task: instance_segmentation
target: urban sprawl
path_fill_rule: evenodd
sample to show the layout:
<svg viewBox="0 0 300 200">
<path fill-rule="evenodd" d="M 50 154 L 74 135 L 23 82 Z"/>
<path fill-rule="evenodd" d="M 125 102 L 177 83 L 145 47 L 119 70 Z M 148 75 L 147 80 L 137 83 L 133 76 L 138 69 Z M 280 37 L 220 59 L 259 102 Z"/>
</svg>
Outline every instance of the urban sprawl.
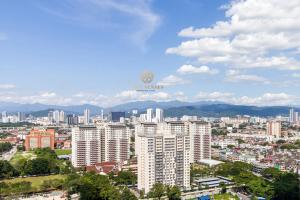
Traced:
<svg viewBox="0 0 300 200">
<path fill-rule="evenodd" d="M 48 116 L 36 117 L 23 113 L 8 113 L 4 110 L 0 116 L 0 150 L 1 155 L 0 172 L 0 198 L 43 199 L 144 199 L 148 198 L 169 199 L 228 199 L 285 199 L 299 199 L 300 149 L 300 122 L 298 113 L 292 107 L 286 116 L 271 116 L 266 118 L 246 115 L 241 116 L 213 118 L 195 116 L 165 117 L 163 109 L 158 108 L 150 108 L 144 111 L 136 110 L 129 112 L 105 112 L 101 109 L 98 115 L 91 115 L 90 109 L 85 109 L 82 115 L 67 114 L 62 110 L 50 110 Z"/>
</svg>

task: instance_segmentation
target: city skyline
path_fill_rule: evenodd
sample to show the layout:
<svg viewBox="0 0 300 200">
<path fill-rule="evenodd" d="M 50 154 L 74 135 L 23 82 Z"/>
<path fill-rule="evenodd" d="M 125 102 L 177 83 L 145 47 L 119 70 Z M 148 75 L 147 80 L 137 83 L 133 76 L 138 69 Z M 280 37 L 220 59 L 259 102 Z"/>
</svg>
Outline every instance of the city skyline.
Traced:
<svg viewBox="0 0 300 200">
<path fill-rule="evenodd" d="M 32 0 L 24 2 L 7 1 L 1 3 L 0 21 L 2 25 L 0 29 L 0 69 L 2 77 L 0 84 L 0 101 L 24 103 L 39 103 L 59 105 L 77 105 L 86 103 L 105 107 L 131 101 L 146 100 L 167 101 L 171 100 L 192 101 L 216 100 L 228 103 L 251 105 L 300 105 L 299 93 L 300 77 L 299 51 L 300 45 L 298 18 L 300 7 L 300 2 L 295 0 L 287 2 L 272 0 L 265 2 L 255 0 L 239 1 L 227 1 L 223 0 L 213 1 L 204 0 L 164 1 L 152 0 L 126 1 L 116 3 L 116 0 L 58 1 L 45 2 Z M 135 87 L 143 84 L 139 77 L 145 70 L 154 73 L 154 84 L 164 85 L 162 89 L 152 92 L 136 92 Z M 254 12 L 259 9 L 260 13 Z"/>
</svg>

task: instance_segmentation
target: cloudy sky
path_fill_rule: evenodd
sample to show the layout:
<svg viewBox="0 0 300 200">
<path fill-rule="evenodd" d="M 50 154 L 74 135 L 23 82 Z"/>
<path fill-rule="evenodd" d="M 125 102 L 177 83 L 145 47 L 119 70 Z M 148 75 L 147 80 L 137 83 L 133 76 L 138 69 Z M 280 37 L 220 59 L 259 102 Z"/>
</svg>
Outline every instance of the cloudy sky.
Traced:
<svg viewBox="0 0 300 200">
<path fill-rule="evenodd" d="M 216 100 L 236 104 L 259 105 L 300 105 L 300 0 L 283 1 L 279 0 L 158 0 L 53 0 L 49 1 L 35 0 L 20 1 L 16 0 L 0 2 L 0 101 L 67 105 L 89 103 L 101 106 L 107 106 L 135 100 L 152 100 L 163 101 L 174 100 L 191 101 Z M 152 84 L 159 84 L 165 87 L 154 92 L 136 92 L 135 88 L 143 86 L 139 76 L 145 71 L 150 71 L 155 75 Z"/>
</svg>

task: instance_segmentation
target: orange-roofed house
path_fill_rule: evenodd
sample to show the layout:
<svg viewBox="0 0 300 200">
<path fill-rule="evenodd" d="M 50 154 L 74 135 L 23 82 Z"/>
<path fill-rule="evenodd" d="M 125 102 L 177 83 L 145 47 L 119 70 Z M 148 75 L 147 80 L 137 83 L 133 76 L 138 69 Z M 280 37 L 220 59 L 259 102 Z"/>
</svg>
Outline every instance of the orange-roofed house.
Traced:
<svg viewBox="0 0 300 200">
<path fill-rule="evenodd" d="M 44 148 L 49 147 L 53 150 L 54 150 L 55 134 L 55 133 L 54 129 L 49 129 L 45 130 L 31 130 L 29 135 L 26 136 L 25 143 L 25 147 L 26 151 L 27 151 L 38 148 Z"/>
</svg>

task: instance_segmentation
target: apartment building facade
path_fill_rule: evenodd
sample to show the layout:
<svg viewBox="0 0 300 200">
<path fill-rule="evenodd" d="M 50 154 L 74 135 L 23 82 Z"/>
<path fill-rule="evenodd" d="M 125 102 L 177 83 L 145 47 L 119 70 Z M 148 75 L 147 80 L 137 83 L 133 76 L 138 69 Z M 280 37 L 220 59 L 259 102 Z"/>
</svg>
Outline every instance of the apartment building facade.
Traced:
<svg viewBox="0 0 300 200">
<path fill-rule="evenodd" d="M 112 161 L 121 162 L 130 159 L 130 129 L 123 124 L 102 124 L 98 126 L 84 126 L 74 127 L 72 130 L 72 163 L 74 167 L 81 167 L 94 165 L 94 164 L 106 161 Z"/>
<path fill-rule="evenodd" d="M 183 122 L 168 122 L 166 123 L 142 123 L 136 126 L 136 150 L 138 158 L 138 190 L 144 190 L 147 194 L 154 184 L 158 182 L 168 185 L 176 185 L 184 189 L 190 189 L 190 137 L 188 133 L 187 128 Z"/>
</svg>

